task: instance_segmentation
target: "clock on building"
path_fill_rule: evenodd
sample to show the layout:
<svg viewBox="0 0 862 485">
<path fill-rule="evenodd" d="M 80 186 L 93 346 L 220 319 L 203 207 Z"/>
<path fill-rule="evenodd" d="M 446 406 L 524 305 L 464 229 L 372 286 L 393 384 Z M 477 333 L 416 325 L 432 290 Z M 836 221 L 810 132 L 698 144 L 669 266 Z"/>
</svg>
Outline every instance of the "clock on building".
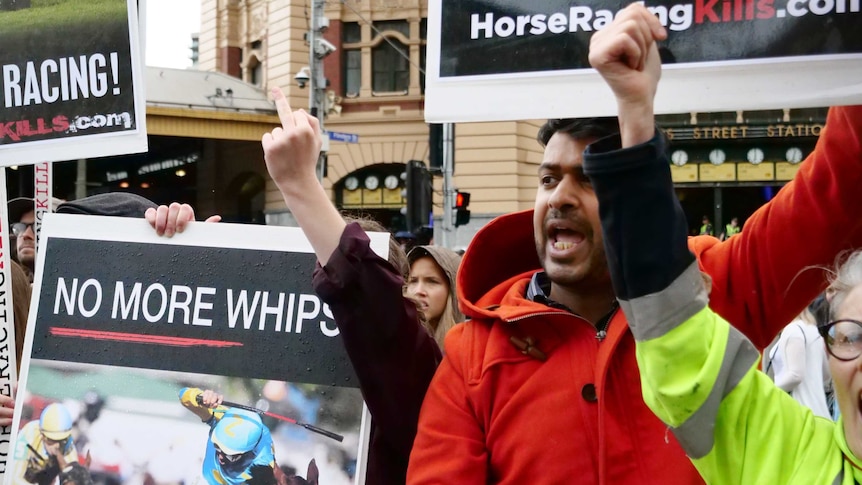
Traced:
<svg viewBox="0 0 862 485">
<path fill-rule="evenodd" d="M 755 164 L 760 164 L 764 159 L 764 153 L 762 149 L 756 148 L 751 148 L 747 153 L 747 158 L 750 163 Z"/>
<path fill-rule="evenodd" d="M 720 149 L 713 149 L 709 154 L 709 159 L 712 164 L 716 165 L 720 165 L 725 161 L 726 157 L 725 152 Z"/>
<path fill-rule="evenodd" d="M 675 150 L 671 155 L 671 160 L 674 165 L 678 166 L 682 166 L 686 164 L 688 160 L 688 154 L 683 150 Z"/>
<path fill-rule="evenodd" d="M 366 177 L 364 184 L 366 189 L 371 190 L 376 190 L 379 186 L 379 178 L 375 175 L 370 175 Z"/>
<path fill-rule="evenodd" d="M 787 150 L 786 154 L 786 158 L 788 162 L 794 164 L 798 163 L 802 161 L 803 154 L 801 149 L 796 147 L 792 147 Z"/>
<path fill-rule="evenodd" d="M 344 185 L 347 190 L 352 191 L 357 189 L 359 185 L 359 183 L 358 178 L 354 176 L 349 176 L 345 181 Z"/>
<path fill-rule="evenodd" d="M 399 184 L 399 178 L 394 175 L 388 175 L 384 180 L 384 187 L 387 189 L 392 190 L 397 188 Z"/>
</svg>

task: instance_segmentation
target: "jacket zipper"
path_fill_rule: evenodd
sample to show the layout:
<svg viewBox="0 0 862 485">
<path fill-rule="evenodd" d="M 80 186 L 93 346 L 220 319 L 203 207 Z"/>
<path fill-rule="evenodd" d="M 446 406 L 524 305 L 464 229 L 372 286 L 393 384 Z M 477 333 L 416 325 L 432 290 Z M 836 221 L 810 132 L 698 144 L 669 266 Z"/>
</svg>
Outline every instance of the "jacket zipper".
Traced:
<svg viewBox="0 0 862 485">
<path fill-rule="evenodd" d="M 614 317 L 620 306 L 615 306 L 611 311 L 606 317 L 599 327 L 597 327 L 596 339 L 601 342 L 606 338 L 607 334 L 607 329 L 611 321 Z"/>
<path fill-rule="evenodd" d="M 504 321 L 507 323 L 514 323 L 529 318 L 541 316 L 560 315 L 568 315 L 586 321 L 584 318 L 561 310 L 562 311 L 548 312 L 541 312 L 524 315 Z M 606 330 L 609 324 L 616 312 L 618 308 L 615 308 L 606 320 L 602 323 L 601 327 L 597 327 L 596 339 L 600 342 L 606 338 L 607 334 Z"/>
<path fill-rule="evenodd" d="M 559 311 L 549 312 L 541 312 L 528 314 L 517 317 L 510 319 L 505 320 L 506 323 L 513 323 L 529 318 L 540 316 L 562 315 L 566 315 L 566 314 L 577 317 L 577 316 L 567 312 L 560 310 Z"/>
</svg>

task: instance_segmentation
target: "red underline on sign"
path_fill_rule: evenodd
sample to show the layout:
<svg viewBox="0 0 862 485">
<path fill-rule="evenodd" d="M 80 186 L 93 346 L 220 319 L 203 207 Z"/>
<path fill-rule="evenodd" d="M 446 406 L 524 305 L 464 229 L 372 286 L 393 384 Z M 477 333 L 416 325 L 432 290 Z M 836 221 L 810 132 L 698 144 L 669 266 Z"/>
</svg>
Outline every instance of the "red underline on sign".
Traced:
<svg viewBox="0 0 862 485">
<path fill-rule="evenodd" d="M 243 344 L 239 342 L 224 341 L 216 340 L 161 336 L 155 335 L 139 334 L 116 332 L 50 327 L 49 331 L 51 335 L 62 337 L 68 337 L 136 343 L 181 347 L 192 347 L 199 346 L 223 348 L 227 347 L 242 346 Z"/>
</svg>

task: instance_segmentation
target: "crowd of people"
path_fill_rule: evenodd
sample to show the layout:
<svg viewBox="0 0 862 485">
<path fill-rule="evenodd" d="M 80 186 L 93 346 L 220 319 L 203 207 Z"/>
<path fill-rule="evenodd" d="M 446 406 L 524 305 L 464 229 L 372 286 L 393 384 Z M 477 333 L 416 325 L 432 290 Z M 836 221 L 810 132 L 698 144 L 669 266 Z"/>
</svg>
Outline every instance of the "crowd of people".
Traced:
<svg viewBox="0 0 862 485">
<path fill-rule="evenodd" d="M 374 220 L 345 218 L 331 203 L 314 170 L 322 143 L 318 120 L 303 110 L 293 110 L 278 87 L 272 93 L 282 124 L 261 139 L 268 172 L 317 256 L 313 288 L 331 309 L 373 420 L 366 482 L 370 484 L 675 483 L 859 483 L 862 479 L 862 383 L 862 251 L 862 205 L 854 198 L 862 177 L 862 107 L 832 107 L 816 147 L 790 183 L 746 220 L 744 233 L 735 217 L 717 239 L 707 216 L 695 237 L 691 235 L 670 178 L 666 138 L 654 122 L 654 99 L 662 72 L 657 44 L 668 35 L 657 19 L 641 4 L 630 5 L 591 39 L 589 60 L 614 93 L 619 112 L 616 118 L 552 119 L 536 135 L 543 148 L 534 209 L 500 216 L 479 230 L 464 255 L 433 244 L 413 246 L 408 237 L 390 237 L 387 260 L 373 253 L 367 231 L 386 231 Z M 254 412 L 218 411 L 222 396 L 210 391 L 183 389 L 179 400 L 211 427 L 204 473 L 210 483 L 277 483 L 269 432 Z M 28 483 L 51 483 L 76 456 L 59 411 L 45 410 L 38 424 L 29 423 L 21 475 Z M 196 216 L 188 204 L 161 206 L 123 194 L 60 203 L 56 211 L 146 218 L 160 236 L 180 234 Z M 19 263 L 33 271 L 32 212 L 14 213 Z M 11 422 L 12 399 L 0 396 L 0 424 Z M 759 370 L 760 352 L 777 338 L 766 364 L 775 381 Z M 224 436 L 228 421 L 245 434 Z"/>
</svg>

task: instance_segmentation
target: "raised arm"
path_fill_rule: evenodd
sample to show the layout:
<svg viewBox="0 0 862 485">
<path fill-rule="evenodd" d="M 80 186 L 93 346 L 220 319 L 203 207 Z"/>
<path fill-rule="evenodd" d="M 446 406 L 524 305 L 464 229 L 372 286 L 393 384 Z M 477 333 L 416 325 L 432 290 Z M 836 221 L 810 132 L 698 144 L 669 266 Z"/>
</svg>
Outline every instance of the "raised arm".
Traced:
<svg viewBox="0 0 862 485">
<path fill-rule="evenodd" d="M 704 277 L 686 246 L 685 218 L 675 197 L 666 158 L 645 156 L 647 146 L 616 151 L 615 156 L 629 159 L 629 164 L 606 164 L 604 159 L 615 152 L 599 152 L 605 140 L 589 147 L 584 167 L 597 194 L 611 277 L 636 342 L 636 352 L 645 404 L 669 427 L 707 483 L 831 483 L 841 467 L 840 452 L 827 446 L 809 446 L 813 443 L 832 443 L 832 423 L 815 417 L 777 387 L 757 367 L 759 353 L 741 333 L 707 307 L 708 292 Z M 636 161 L 638 151 L 642 162 Z"/>
<path fill-rule="evenodd" d="M 826 286 L 824 271 L 815 268 L 832 267 L 838 254 L 845 250 L 862 247 L 862 205 L 859 201 L 859 188 L 862 184 L 862 106 L 831 108 L 824 128 L 813 152 L 801 165 L 795 178 L 779 191 L 776 197 L 756 211 L 745 223 L 745 230 L 723 242 L 707 237 L 695 237 L 690 244 L 705 271 L 711 275 L 714 283 L 709 305 L 719 314 L 736 325 L 760 348 L 766 347 L 784 326 L 795 318 Z"/>
<path fill-rule="evenodd" d="M 286 203 L 313 247 L 321 266 L 314 273 L 314 289 L 330 307 L 375 425 L 369 464 L 369 477 L 384 476 L 400 480 L 405 476 L 423 398 L 441 358 L 441 352 L 433 338 L 421 324 L 414 304 L 402 297 L 403 277 L 393 266 L 370 250 L 368 237 L 357 224 L 347 225 L 330 201 L 316 177 L 315 168 L 321 145 L 318 121 L 303 111 L 292 111 L 281 91 L 276 88 L 273 92 L 282 126 L 265 135 L 262 141 L 268 171 L 282 194 Z"/>
<path fill-rule="evenodd" d="M 316 166 L 322 144 L 318 120 L 303 110 L 292 111 L 286 98 L 279 88 L 273 88 L 272 93 L 282 125 L 263 135 L 262 142 L 266 165 L 269 173 L 282 195 L 286 204 L 309 240 L 321 265 L 325 266 L 337 246 L 346 225 L 341 216 L 332 204 L 316 176 Z"/>
<path fill-rule="evenodd" d="M 653 138 L 655 127 L 653 102 L 661 72 L 661 62 L 655 41 L 665 39 L 667 35 L 666 31 L 655 16 L 640 4 L 632 4 L 621 11 L 611 25 L 595 33 L 591 39 L 589 57 L 590 65 L 597 69 L 614 93 L 617 102 L 622 144 L 624 148 L 644 143 Z"/>
<path fill-rule="evenodd" d="M 817 474 L 825 469 L 812 466 L 795 466 L 803 459 L 822 465 L 830 455 L 836 472 L 840 469 L 840 453 L 805 449 L 811 439 L 831 440 L 832 427 L 825 420 L 817 422 L 757 369 L 759 353 L 747 339 L 707 307 L 709 285 L 688 248 L 686 219 L 675 195 L 662 135 L 656 134 L 649 143 L 624 148 L 620 138 L 606 138 L 589 146 L 584 157 L 584 169 L 597 195 L 607 257 L 613 285 L 636 342 L 636 351 L 645 403 L 670 428 L 707 483 L 830 483 Z M 629 25 L 617 25 L 606 45 L 630 42 Z M 636 38 L 632 41 L 644 49 L 655 48 L 650 39 Z"/>
</svg>

